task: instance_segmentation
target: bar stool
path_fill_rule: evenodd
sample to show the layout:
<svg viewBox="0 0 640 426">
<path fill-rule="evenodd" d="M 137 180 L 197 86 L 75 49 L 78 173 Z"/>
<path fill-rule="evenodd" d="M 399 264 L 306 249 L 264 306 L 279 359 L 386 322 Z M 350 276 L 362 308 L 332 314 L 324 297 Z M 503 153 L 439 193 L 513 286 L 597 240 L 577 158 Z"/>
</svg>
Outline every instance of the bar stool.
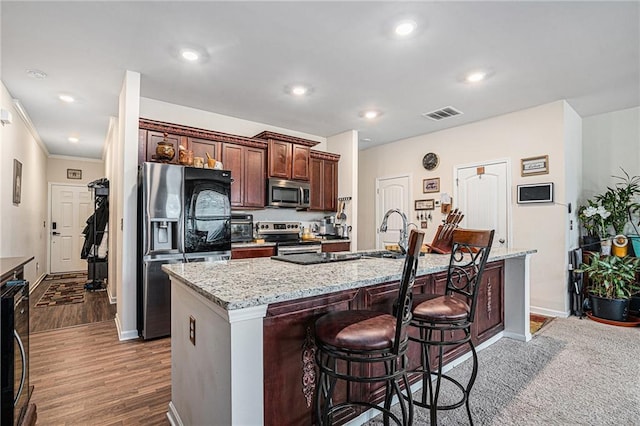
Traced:
<svg viewBox="0 0 640 426">
<path fill-rule="evenodd" d="M 483 272 L 491 247 L 494 234 L 493 230 L 480 230 L 456 229 L 453 233 L 453 242 L 447 274 L 445 295 L 424 295 L 416 297 L 413 304 L 411 326 L 419 330 L 419 337 L 410 336 L 410 340 L 421 344 L 421 354 L 422 368 L 414 371 L 422 374 L 422 399 L 413 401 L 416 406 L 430 409 L 430 425 L 437 425 L 437 410 L 451 410 L 465 405 L 470 424 L 473 425 L 469 402 L 469 396 L 477 375 L 478 362 L 476 350 L 471 338 L 471 327 L 474 320 L 477 299 Z M 467 343 L 472 351 L 473 367 L 470 379 L 466 386 L 442 372 L 443 354 L 445 346 L 456 346 Z M 445 405 L 437 405 L 442 379 L 450 382 L 462 391 L 462 398 L 453 404 Z M 430 348 L 437 348 L 437 369 L 432 371 Z M 431 379 L 435 376 L 435 385 Z"/>
<path fill-rule="evenodd" d="M 391 418 L 397 425 L 411 425 L 413 420 L 413 405 L 411 399 L 402 396 L 399 384 L 400 379 L 407 390 L 409 383 L 406 373 L 408 337 L 407 330 L 411 318 L 412 292 L 420 250 L 424 236 L 423 232 L 412 230 L 409 239 L 409 244 L 399 287 L 397 303 L 403 309 L 395 309 L 394 315 L 378 311 L 360 310 L 337 311 L 328 313 L 319 318 L 315 324 L 316 360 L 320 373 L 315 394 L 316 420 L 319 425 L 329 425 L 335 421 L 334 414 L 348 407 L 356 407 L 373 408 L 383 413 L 385 426 Z M 385 398 L 383 408 L 369 401 L 353 401 L 350 388 L 353 382 L 367 384 L 378 382 L 385 382 Z M 347 395 L 345 402 L 334 401 L 334 393 L 338 379 L 347 382 Z M 394 395 L 398 397 L 402 420 L 390 410 Z"/>
</svg>

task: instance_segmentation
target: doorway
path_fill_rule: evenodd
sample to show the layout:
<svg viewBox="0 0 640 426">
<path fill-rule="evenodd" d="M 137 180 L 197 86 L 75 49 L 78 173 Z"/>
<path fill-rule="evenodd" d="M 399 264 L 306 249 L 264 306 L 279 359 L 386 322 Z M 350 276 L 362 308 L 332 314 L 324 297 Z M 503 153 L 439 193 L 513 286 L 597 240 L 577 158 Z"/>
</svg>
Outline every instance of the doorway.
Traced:
<svg viewBox="0 0 640 426">
<path fill-rule="evenodd" d="M 376 244 L 376 248 L 383 249 L 386 244 L 397 244 L 399 240 L 400 232 L 402 228 L 402 220 L 399 215 L 395 214 L 389 217 L 387 233 L 379 233 L 379 227 L 386 212 L 391 209 L 398 209 L 410 218 L 410 204 L 409 200 L 411 192 L 409 175 L 376 179 L 376 215 L 375 220 Z"/>
<path fill-rule="evenodd" d="M 84 241 L 83 229 L 86 225 L 86 221 L 93 212 L 90 189 L 85 185 L 51 184 L 50 224 L 50 273 L 57 273 L 87 270 L 87 261 L 81 258 L 81 252 Z"/>
<path fill-rule="evenodd" d="M 511 234 L 510 229 L 510 207 L 511 203 L 510 182 L 510 163 L 507 159 L 454 167 L 454 178 L 456 183 L 454 195 L 458 207 L 465 216 L 460 226 L 464 228 L 477 229 L 495 229 L 493 247 L 510 247 Z"/>
</svg>

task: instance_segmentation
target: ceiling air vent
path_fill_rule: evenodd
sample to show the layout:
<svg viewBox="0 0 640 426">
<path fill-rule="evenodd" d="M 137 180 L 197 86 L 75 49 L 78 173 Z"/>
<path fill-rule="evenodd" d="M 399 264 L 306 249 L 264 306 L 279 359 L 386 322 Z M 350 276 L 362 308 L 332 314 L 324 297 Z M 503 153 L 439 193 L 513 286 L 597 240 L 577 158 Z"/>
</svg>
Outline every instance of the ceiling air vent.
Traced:
<svg viewBox="0 0 640 426">
<path fill-rule="evenodd" d="M 463 114 L 462 112 L 450 106 L 448 106 L 431 112 L 423 113 L 422 116 L 431 119 L 435 121 L 439 121 L 448 118 Z"/>
</svg>

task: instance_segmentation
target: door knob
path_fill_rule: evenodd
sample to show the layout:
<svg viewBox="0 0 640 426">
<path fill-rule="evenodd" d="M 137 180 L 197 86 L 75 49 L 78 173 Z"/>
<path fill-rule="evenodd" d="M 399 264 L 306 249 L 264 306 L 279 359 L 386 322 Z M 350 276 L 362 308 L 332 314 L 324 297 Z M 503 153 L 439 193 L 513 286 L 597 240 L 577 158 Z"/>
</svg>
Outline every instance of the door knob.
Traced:
<svg viewBox="0 0 640 426">
<path fill-rule="evenodd" d="M 504 238 L 500 238 L 499 241 L 500 244 L 504 244 L 505 243 L 505 239 Z"/>
<path fill-rule="evenodd" d="M 61 234 L 58 232 L 54 232 L 56 231 L 52 232 L 52 235 L 56 236 Z"/>
</svg>

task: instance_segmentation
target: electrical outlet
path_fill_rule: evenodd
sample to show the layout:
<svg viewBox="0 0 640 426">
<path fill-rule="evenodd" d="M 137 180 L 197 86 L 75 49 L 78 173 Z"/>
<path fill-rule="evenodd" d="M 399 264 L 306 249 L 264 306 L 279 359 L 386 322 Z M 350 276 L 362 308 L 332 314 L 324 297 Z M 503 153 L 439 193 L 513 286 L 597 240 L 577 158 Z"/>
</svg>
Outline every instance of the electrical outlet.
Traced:
<svg viewBox="0 0 640 426">
<path fill-rule="evenodd" d="M 189 322 L 189 338 L 191 342 L 195 347 L 196 344 L 196 321 L 194 317 L 190 315 Z"/>
</svg>

